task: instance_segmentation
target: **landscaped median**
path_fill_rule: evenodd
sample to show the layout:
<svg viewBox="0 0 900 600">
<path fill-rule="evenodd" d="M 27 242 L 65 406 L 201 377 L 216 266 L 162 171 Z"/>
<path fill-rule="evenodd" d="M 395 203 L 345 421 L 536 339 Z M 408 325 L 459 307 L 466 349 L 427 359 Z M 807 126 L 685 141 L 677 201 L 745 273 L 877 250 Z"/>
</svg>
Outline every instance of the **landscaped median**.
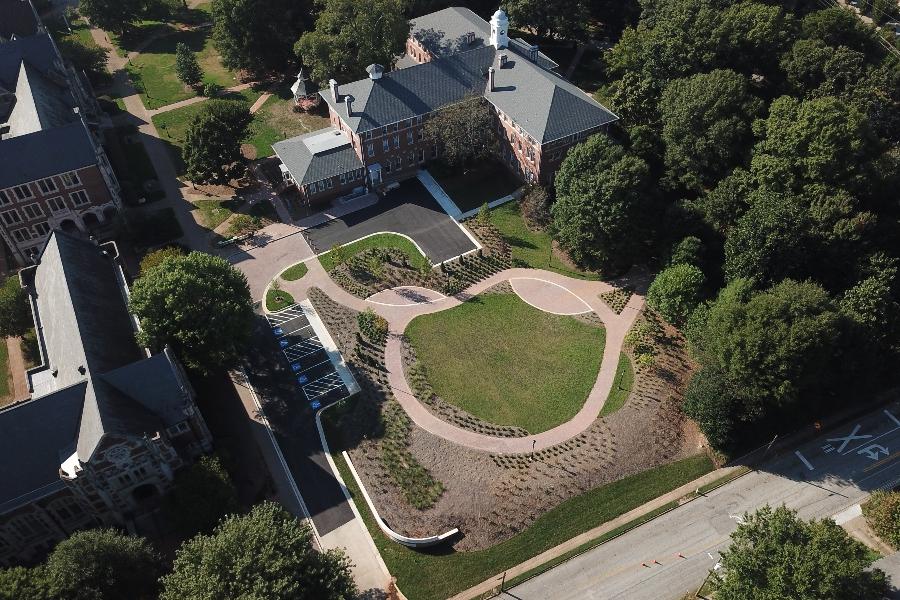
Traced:
<svg viewBox="0 0 900 600">
<path fill-rule="evenodd" d="M 393 542 L 382 533 L 369 511 L 345 461 L 339 454 L 331 454 L 381 555 L 402 592 L 410 600 L 444 600 L 562 543 L 571 538 L 622 515 L 713 470 L 714 466 L 705 454 L 697 455 L 635 475 L 595 489 L 566 501 L 541 516 L 528 528 L 511 538 L 487 549 L 473 552 L 435 551 L 416 551 Z M 333 438 L 328 413 L 323 413 L 322 418 L 327 437 Z"/>
<path fill-rule="evenodd" d="M 417 268 L 427 268 L 431 266 L 428 260 L 414 243 L 404 236 L 392 233 L 381 233 L 366 237 L 346 245 L 333 248 L 319 255 L 319 260 L 326 272 L 330 272 L 338 265 L 367 250 L 376 249 L 397 249 L 405 254 L 410 264 Z"/>
</svg>

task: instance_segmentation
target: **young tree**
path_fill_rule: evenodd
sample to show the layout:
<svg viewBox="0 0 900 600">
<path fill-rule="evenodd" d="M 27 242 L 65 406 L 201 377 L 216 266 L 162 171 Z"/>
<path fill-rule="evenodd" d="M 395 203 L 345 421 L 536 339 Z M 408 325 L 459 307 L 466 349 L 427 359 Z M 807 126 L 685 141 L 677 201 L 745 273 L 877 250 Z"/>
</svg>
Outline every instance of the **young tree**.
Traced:
<svg viewBox="0 0 900 600">
<path fill-rule="evenodd" d="M 213 23 L 212 34 L 213 44 L 221 55 L 224 66 L 234 70 L 245 70 L 255 74 L 263 74 L 269 71 L 282 73 L 294 60 L 292 44 L 310 24 L 310 16 L 313 12 L 311 3 L 305 0 L 212 0 L 211 9 Z"/>
<path fill-rule="evenodd" d="M 65 598 L 69 600 L 118 600 L 124 598 L 139 600 L 155 600 L 162 567 L 160 558 L 144 538 L 123 534 L 111 529 L 96 529 L 77 532 L 69 538 L 58 544 L 48 558 L 43 572 L 53 598 Z"/>
<path fill-rule="evenodd" d="M 895 548 L 900 547 L 900 492 L 894 491 L 876 490 L 862 506 L 862 511 L 867 524 L 883 541 Z"/>
<path fill-rule="evenodd" d="M 648 291 L 647 298 L 648 305 L 657 310 L 666 320 L 675 325 L 682 325 L 700 302 L 702 288 L 705 282 L 705 277 L 702 271 L 694 265 L 681 263 L 669 267 L 660 272 L 653 281 Z"/>
<path fill-rule="evenodd" d="M 510 21 L 519 29 L 528 28 L 541 37 L 561 38 L 573 40 L 581 39 L 587 35 L 586 26 L 589 21 L 589 3 L 584 0 L 561 0 L 551 3 L 541 0 L 508 0 L 504 5 L 508 13 Z"/>
<path fill-rule="evenodd" d="M 667 178 L 673 185 L 698 190 L 712 185 L 743 161 L 751 134 L 750 124 L 762 107 L 762 102 L 750 94 L 748 78 L 729 70 L 716 70 L 711 72 L 672 81 L 664 90 L 659 106 L 663 123 L 662 136 L 665 143 L 665 162 L 667 169 Z"/>
<path fill-rule="evenodd" d="M 189 86 L 196 87 L 202 80 L 203 73 L 196 56 L 185 43 L 179 42 L 176 46 L 176 56 L 175 69 L 176 75 L 180 81 Z"/>
<path fill-rule="evenodd" d="M 204 102 L 204 108 L 191 120 L 187 132 L 183 152 L 188 177 L 193 181 L 202 183 L 227 181 L 237 171 L 243 160 L 240 148 L 242 141 L 246 136 L 252 117 L 245 102 L 212 99 Z"/>
<path fill-rule="evenodd" d="M 89 20 L 91 24 L 102 29 L 107 30 L 120 35 L 128 32 L 143 13 L 146 7 L 145 0 L 81 0 L 78 5 L 79 12 Z"/>
<path fill-rule="evenodd" d="M 322 83 L 332 78 L 339 81 L 352 80 L 364 77 L 366 66 L 375 63 L 390 69 L 396 57 L 403 54 L 410 29 L 406 16 L 404 0 L 323 0 L 321 9 L 316 20 L 315 29 L 302 35 L 293 49 L 303 64 L 310 68 L 312 78 Z"/>
<path fill-rule="evenodd" d="M 744 521 L 732 535 L 730 548 L 722 553 L 721 561 L 724 572 L 716 591 L 716 600 L 767 600 L 771 598 L 790 598 L 800 600 L 868 600 L 884 597 L 889 588 L 885 574 L 878 569 L 868 570 L 871 560 L 868 549 L 849 535 L 831 519 L 807 522 L 798 518 L 795 512 L 783 506 L 773 509 L 767 506 L 752 514 L 745 515 Z"/>
<path fill-rule="evenodd" d="M 0 287 L 0 337 L 21 337 L 34 325 L 26 291 L 21 285 L 18 276 L 14 275 L 7 278 Z"/>
<path fill-rule="evenodd" d="M 140 344 L 157 350 L 169 344 L 187 366 L 203 373 L 219 368 L 232 366 L 237 362 L 250 337 L 253 317 L 252 299 L 246 277 L 222 258 L 199 252 L 194 252 L 182 257 L 170 257 L 143 274 L 134 284 L 129 305 L 142 324 L 137 336 Z"/>
<path fill-rule="evenodd" d="M 166 259 L 172 257 L 181 257 L 184 253 L 178 246 L 167 246 L 146 254 L 140 261 L 140 273 L 143 274 L 161 263 Z"/>
<path fill-rule="evenodd" d="M 556 176 L 557 200 L 551 210 L 558 241 L 576 262 L 605 269 L 623 269 L 630 265 L 637 257 L 646 229 L 645 217 L 650 207 L 648 199 L 651 195 L 649 169 L 644 161 L 632 155 L 605 135 L 595 135 L 569 152 Z"/>
<path fill-rule="evenodd" d="M 248 515 L 227 517 L 210 535 L 199 535 L 183 544 L 176 554 L 172 572 L 162 578 L 163 590 L 159 600 L 181 600 L 185 598 L 266 598 L 272 600 L 354 600 L 358 593 L 351 574 L 349 560 L 341 550 L 319 552 L 314 549 L 310 529 L 275 503 L 266 502 L 255 506 Z"/>
<path fill-rule="evenodd" d="M 234 486 L 228 473 L 217 456 L 203 456 L 193 465 L 183 469 L 176 474 L 173 489 L 166 498 L 165 504 L 166 514 L 183 537 L 190 537 L 200 533 L 210 533 L 224 516 L 240 511 L 240 507 Z"/>
<path fill-rule="evenodd" d="M 552 217 L 550 210 L 550 200 L 546 189 L 538 185 L 529 186 L 519 201 L 520 210 L 525 221 L 528 226 L 533 229 L 542 230 L 550 224 Z"/>
<path fill-rule="evenodd" d="M 432 115 L 425 123 L 425 137 L 440 147 L 440 161 L 453 168 L 466 168 L 491 158 L 496 152 L 497 144 L 495 130 L 494 117 L 489 104 L 484 98 L 472 96 L 454 105 L 446 107 Z"/>
</svg>

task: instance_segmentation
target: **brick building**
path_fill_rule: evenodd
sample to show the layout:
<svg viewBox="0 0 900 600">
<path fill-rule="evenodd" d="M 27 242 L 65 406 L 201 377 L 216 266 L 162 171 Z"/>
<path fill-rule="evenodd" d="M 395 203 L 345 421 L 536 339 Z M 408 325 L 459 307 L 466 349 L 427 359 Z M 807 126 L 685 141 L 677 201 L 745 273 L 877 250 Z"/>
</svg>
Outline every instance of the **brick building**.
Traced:
<svg viewBox="0 0 900 600">
<path fill-rule="evenodd" d="M 53 229 L 60 228 L 68 231 L 97 232 L 121 209 L 119 185 L 101 144 L 100 110 L 86 77 L 64 62 L 53 40 L 40 23 L 27 0 L 0 0 L 0 13 L 14 16 L 0 32 L 0 236 L 19 265 L 31 264 Z"/>
<path fill-rule="evenodd" d="M 550 185 L 568 149 L 595 133 L 604 132 L 618 117 L 555 72 L 558 65 L 529 43 L 508 37 L 508 19 L 501 9 L 494 14 L 489 24 L 468 9 L 452 7 L 412 20 L 405 56 L 397 64 L 404 67 L 386 73 L 380 65 L 368 66 L 369 78 L 344 84 L 331 80 L 328 89 L 319 92 L 329 106 L 331 127 L 273 145 L 286 182 L 297 185 L 303 198 L 310 203 L 326 202 L 364 185 L 371 188 L 413 175 L 425 163 L 439 156 L 440 149 L 424 137 L 424 122 L 437 111 L 475 95 L 485 97 L 496 116 L 495 131 L 500 143 L 500 160 L 525 181 Z M 365 176 L 361 181 L 356 175 L 362 170 Z"/>
<path fill-rule="evenodd" d="M 6 458 L 0 465 L 0 564 L 31 563 L 40 560 L 49 549 L 76 530 L 97 525 L 128 526 L 135 518 L 157 508 L 160 497 L 169 489 L 175 471 L 212 447 L 210 434 L 194 402 L 194 392 L 177 359 L 169 350 L 152 356 L 134 343 L 135 319 L 127 312 L 127 289 L 114 244 L 97 245 L 77 235 L 54 230 L 38 258 L 38 265 L 24 269 L 19 276 L 29 293 L 43 364 L 27 372 L 32 397 L 0 410 L 0 450 Z"/>
</svg>

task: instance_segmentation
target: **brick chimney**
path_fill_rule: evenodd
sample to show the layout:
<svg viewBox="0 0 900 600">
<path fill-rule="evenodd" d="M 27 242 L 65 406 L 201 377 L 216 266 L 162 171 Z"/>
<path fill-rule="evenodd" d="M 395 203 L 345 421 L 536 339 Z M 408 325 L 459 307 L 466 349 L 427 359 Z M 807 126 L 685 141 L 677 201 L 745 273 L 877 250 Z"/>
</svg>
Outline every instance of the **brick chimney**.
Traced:
<svg viewBox="0 0 900 600">
<path fill-rule="evenodd" d="M 344 100 L 346 107 L 348 117 L 353 115 L 352 114 L 352 99 L 353 99 L 351 95 L 346 95 L 348 96 L 345 96 Z"/>
</svg>

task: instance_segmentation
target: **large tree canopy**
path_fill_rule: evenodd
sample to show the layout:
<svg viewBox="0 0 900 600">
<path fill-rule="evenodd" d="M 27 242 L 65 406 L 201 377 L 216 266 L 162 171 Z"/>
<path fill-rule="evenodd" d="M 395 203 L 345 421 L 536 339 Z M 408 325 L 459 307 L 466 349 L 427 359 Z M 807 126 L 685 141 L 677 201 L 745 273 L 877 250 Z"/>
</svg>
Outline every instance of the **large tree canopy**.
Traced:
<svg viewBox="0 0 900 600">
<path fill-rule="evenodd" d="M 435 113 L 425 123 L 425 137 L 439 145 L 441 161 L 452 168 L 464 168 L 492 158 L 496 152 L 497 144 L 495 130 L 495 117 L 487 100 L 479 96 L 473 96 Z"/>
<path fill-rule="evenodd" d="M 146 0 L 80 0 L 78 7 L 79 12 L 89 20 L 94 26 L 119 34 L 125 33 L 131 29 L 145 11 L 148 3 Z"/>
<path fill-rule="evenodd" d="M 703 272 L 695 265 L 682 263 L 672 265 L 659 273 L 651 284 L 647 296 L 648 305 L 659 311 L 666 320 L 677 325 L 683 324 L 699 303 L 701 298 L 701 292 L 705 279 Z"/>
<path fill-rule="evenodd" d="M 238 101 L 212 99 L 205 102 L 202 109 L 189 124 L 185 140 L 183 152 L 188 178 L 196 183 L 226 182 L 242 165 L 241 144 L 247 134 L 252 118 L 246 103 Z"/>
<path fill-rule="evenodd" d="M 713 184 L 744 160 L 751 135 L 751 123 L 762 108 L 762 102 L 750 94 L 747 77 L 728 70 L 715 70 L 711 72 L 672 81 L 664 90 L 660 104 L 660 111 L 663 122 L 662 136 L 665 143 L 665 163 L 668 171 L 667 176 L 672 184 L 693 189 L 701 189 Z"/>
<path fill-rule="evenodd" d="M 20 282 L 18 276 L 13 275 L 7 278 L 0 286 L 0 337 L 19 337 L 25 334 L 34 324 L 27 294 Z"/>
<path fill-rule="evenodd" d="M 752 514 L 747 515 L 731 537 L 731 545 L 722 555 L 721 561 L 724 572 L 715 594 L 717 600 L 767 600 L 777 598 L 790 598 L 794 600 L 869 600 L 883 597 L 889 588 L 885 574 L 877 569 L 867 570 L 872 560 L 868 549 L 860 542 L 852 538 L 831 519 L 807 522 L 798 518 L 796 513 L 782 506 L 774 509 L 767 506 Z"/>
<path fill-rule="evenodd" d="M 585 0 L 557 0 L 551 3 L 544 0 L 507 0 L 504 6 L 509 15 L 510 22 L 519 29 L 529 29 L 539 36 L 572 39 L 580 39 L 586 35 L 586 26 L 589 20 L 589 3 Z"/>
<path fill-rule="evenodd" d="M 212 0 L 211 11 L 213 22 L 212 36 L 214 45 L 221 55 L 223 64 L 229 69 L 244 69 L 255 73 L 274 71 L 283 75 L 286 68 L 293 60 L 292 44 L 310 24 L 311 3 L 295 0 Z"/>
<path fill-rule="evenodd" d="M 630 265 L 637 257 L 645 232 L 645 223 L 650 207 L 649 168 L 643 160 L 627 153 L 624 148 L 605 135 L 596 135 L 571 150 L 564 161 L 556 177 L 557 200 L 551 209 L 559 243 L 577 262 L 606 269 L 621 269 Z"/>
<path fill-rule="evenodd" d="M 172 256 L 143 273 L 133 286 L 130 302 L 131 309 L 140 320 L 141 328 L 137 335 L 139 343 L 157 349 L 170 345 L 187 366 L 202 372 L 235 364 L 249 339 L 253 316 L 252 300 L 246 278 L 225 260 L 205 253 L 193 252 L 185 256 Z"/>
<path fill-rule="evenodd" d="M 276 600 L 354 600 L 358 594 L 351 575 L 349 561 L 341 550 L 319 552 L 313 547 L 310 529 L 276 504 L 267 502 L 256 506 L 247 515 L 229 517 L 219 525 L 211 535 L 199 535 L 183 544 L 176 554 L 172 573 L 163 577 L 161 600 L 215 600 L 221 598 L 238 598 Z"/>
<path fill-rule="evenodd" d="M 325 82 L 332 78 L 341 81 L 350 81 L 366 76 L 365 68 L 372 63 L 380 64 L 389 70 L 397 56 L 403 54 L 410 26 L 406 16 L 404 0 L 324 0 L 322 9 L 316 20 L 315 29 L 303 34 L 296 43 L 294 50 L 304 65 L 311 69 L 312 78 L 320 82 Z"/>
</svg>

